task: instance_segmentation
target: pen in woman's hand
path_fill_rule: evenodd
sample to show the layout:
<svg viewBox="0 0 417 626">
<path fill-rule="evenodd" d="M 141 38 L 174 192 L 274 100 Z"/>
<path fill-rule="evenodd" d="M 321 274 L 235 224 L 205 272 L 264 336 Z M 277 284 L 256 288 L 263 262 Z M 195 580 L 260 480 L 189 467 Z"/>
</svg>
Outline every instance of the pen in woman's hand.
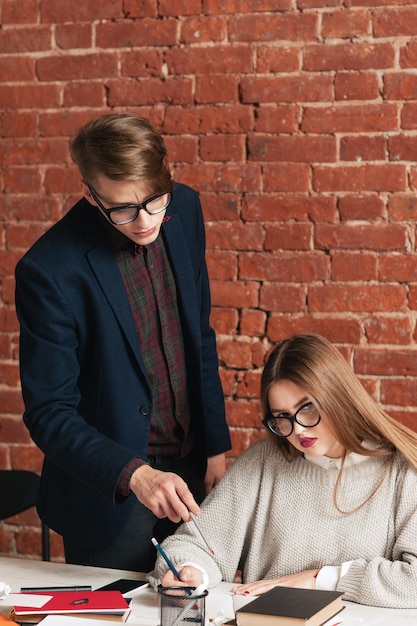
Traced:
<svg viewBox="0 0 417 626">
<path fill-rule="evenodd" d="M 153 544 L 164 559 L 176 578 L 180 581 L 181 581 L 180 575 L 179 573 L 165 552 L 157 541 L 153 536 L 151 540 Z M 188 595 L 192 595 L 192 592 L 188 587 L 187 590 Z"/>
</svg>

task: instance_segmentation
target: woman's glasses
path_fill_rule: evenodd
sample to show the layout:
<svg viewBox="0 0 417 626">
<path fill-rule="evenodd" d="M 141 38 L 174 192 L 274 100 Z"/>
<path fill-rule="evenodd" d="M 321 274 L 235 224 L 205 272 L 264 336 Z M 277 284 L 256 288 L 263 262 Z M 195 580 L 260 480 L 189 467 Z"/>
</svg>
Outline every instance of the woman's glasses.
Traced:
<svg viewBox="0 0 417 626">
<path fill-rule="evenodd" d="M 277 413 L 273 412 L 267 415 L 262 421 L 263 425 L 273 433 L 280 437 L 287 437 L 293 433 L 295 422 L 306 428 L 310 428 L 315 426 L 320 422 L 321 416 L 318 409 L 312 402 L 308 402 L 297 410 L 295 414 L 291 416 L 286 413 Z"/>
</svg>

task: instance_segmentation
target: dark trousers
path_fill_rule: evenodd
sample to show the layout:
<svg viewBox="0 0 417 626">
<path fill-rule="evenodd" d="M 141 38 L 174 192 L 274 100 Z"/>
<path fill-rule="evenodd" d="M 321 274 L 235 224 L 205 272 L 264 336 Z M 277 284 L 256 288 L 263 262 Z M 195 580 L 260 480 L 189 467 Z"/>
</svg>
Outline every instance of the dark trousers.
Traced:
<svg viewBox="0 0 417 626">
<path fill-rule="evenodd" d="M 180 526 L 166 519 L 159 519 L 136 499 L 135 505 L 122 532 L 112 544 L 105 548 L 98 550 L 90 550 L 63 537 L 66 562 L 75 564 L 88 565 L 136 571 L 147 572 L 153 569 L 156 557 L 156 550 L 150 540 L 154 536 L 160 543 Z M 188 458 L 181 461 L 162 457 L 153 457 L 147 460 L 151 466 L 162 471 L 172 471 L 180 475 L 188 485 L 197 502 L 201 502 L 204 497 L 203 481 L 197 476 Z M 130 497 L 135 497 L 132 493 Z"/>
</svg>

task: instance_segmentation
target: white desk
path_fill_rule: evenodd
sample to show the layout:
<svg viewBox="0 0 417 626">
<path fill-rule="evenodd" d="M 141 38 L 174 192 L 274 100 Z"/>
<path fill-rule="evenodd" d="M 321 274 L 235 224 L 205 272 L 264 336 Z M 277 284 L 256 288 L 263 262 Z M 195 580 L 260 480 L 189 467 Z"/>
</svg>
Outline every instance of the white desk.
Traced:
<svg viewBox="0 0 417 626">
<path fill-rule="evenodd" d="M 4 557 L 0 557 L 0 581 L 5 582 L 17 593 L 22 586 L 31 587 L 45 585 L 59 586 L 80 584 L 91 585 L 93 590 L 118 578 L 129 578 L 138 579 L 143 578 L 143 574 L 122 570 L 99 568 Z M 333 626 L 339 623 L 344 626 L 417 626 L 417 609 L 382 609 L 346 602 L 344 611 L 327 622 L 325 626 Z M 149 588 L 135 593 L 131 606 L 132 610 L 127 622 L 127 626 L 155 626 L 159 625 L 158 612 L 158 595 Z M 223 609 L 228 614 L 232 612 L 233 600 L 228 591 L 233 585 L 223 583 L 218 587 L 210 590 L 207 599 L 207 618 L 216 617 L 218 609 Z M 8 614 L 8 607 L 0 609 L 3 614 Z"/>
</svg>

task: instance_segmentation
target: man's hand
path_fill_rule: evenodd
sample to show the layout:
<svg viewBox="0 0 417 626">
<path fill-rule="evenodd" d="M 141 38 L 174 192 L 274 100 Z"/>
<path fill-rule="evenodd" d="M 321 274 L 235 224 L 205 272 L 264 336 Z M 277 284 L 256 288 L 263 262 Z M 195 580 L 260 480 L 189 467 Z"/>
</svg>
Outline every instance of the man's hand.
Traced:
<svg viewBox="0 0 417 626">
<path fill-rule="evenodd" d="M 199 515 L 200 509 L 188 487 L 184 480 L 176 474 L 171 472 L 165 472 L 152 468 L 148 465 L 143 465 L 136 470 L 133 474 L 130 481 L 130 489 L 136 496 L 141 503 L 152 511 L 157 517 L 161 519 L 166 517 L 176 524 L 182 520 L 187 521 L 191 520 L 189 512 Z"/>
<path fill-rule="evenodd" d="M 226 468 L 226 461 L 225 454 L 223 453 L 208 458 L 207 463 L 207 468 L 205 476 L 204 481 L 205 494 L 208 495 L 217 483 L 218 483 L 225 472 Z"/>
</svg>

